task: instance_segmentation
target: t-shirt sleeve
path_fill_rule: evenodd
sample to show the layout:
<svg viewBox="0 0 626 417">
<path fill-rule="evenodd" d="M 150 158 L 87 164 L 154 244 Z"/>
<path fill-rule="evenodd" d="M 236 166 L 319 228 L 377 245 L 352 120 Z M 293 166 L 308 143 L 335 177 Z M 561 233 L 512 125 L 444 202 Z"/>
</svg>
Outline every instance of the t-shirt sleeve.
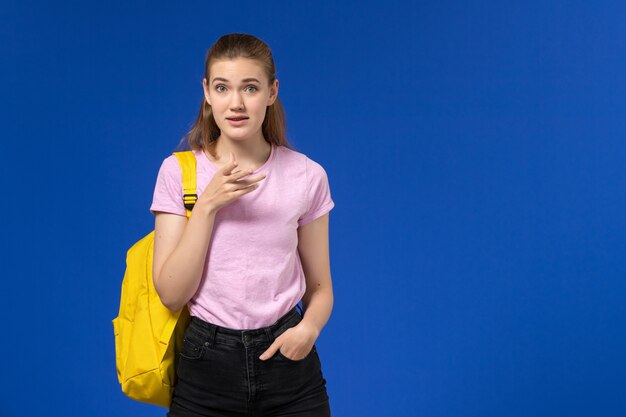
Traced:
<svg viewBox="0 0 626 417">
<path fill-rule="evenodd" d="M 158 173 L 153 195 L 153 200 L 150 209 L 151 213 L 160 212 L 164 212 L 186 216 L 186 211 L 182 199 L 183 192 L 182 189 L 182 172 L 178 161 L 176 155 L 169 155 L 162 163 Z"/>
<path fill-rule="evenodd" d="M 306 170 L 307 186 L 306 195 L 308 207 L 307 211 L 298 219 L 298 225 L 302 226 L 309 223 L 327 213 L 334 207 L 334 203 L 331 197 L 329 184 L 327 174 L 323 167 L 319 163 L 307 158 L 306 163 Z"/>
</svg>

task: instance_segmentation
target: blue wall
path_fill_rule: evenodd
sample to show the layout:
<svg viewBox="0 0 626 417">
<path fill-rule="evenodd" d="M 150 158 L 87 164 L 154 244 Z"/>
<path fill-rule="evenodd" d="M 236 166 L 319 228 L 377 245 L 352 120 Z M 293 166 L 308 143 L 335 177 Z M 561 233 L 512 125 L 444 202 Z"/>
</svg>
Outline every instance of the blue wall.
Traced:
<svg viewBox="0 0 626 417">
<path fill-rule="evenodd" d="M 153 228 L 153 218 L 148 210 L 159 165 L 194 121 L 200 101 L 205 51 L 221 34 L 246 31 L 270 44 L 277 63 L 281 99 L 287 111 L 289 141 L 326 168 L 336 206 L 330 214 L 331 266 L 336 299 L 332 316 L 317 342 L 334 416 L 524 417 L 533 416 L 625 416 L 626 224 L 626 5 L 622 2 L 543 1 L 321 2 L 75 2 L 53 7 L 46 2 L 4 2 L 1 14 L 3 164 L 0 181 L 3 191 L 4 342 L 0 346 L 4 360 L 0 407 L 1 416 L 164 416 L 166 409 L 135 402 L 122 395 L 116 377 L 111 319 L 116 316 L 126 248 Z"/>
</svg>

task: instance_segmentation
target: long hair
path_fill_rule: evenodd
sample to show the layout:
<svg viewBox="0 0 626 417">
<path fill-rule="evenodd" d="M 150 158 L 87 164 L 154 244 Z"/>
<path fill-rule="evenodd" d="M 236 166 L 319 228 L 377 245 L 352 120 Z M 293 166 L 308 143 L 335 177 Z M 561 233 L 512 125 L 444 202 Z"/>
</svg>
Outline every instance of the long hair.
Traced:
<svg viewBox="0 0 626 417">
<path fill-rule="evenodd" d="M 205 61 L 205 79 L 210 80 L 210 68 L 212 63 L 217 60 L 227 59 L 246 58 L 255 60 L 262 65 L 269 80 L 269 86 L 273 83 L 276 77 L 275 63 L 270 49 L 266 43 L 252 35 L 240 33 L 232 33 L 221 36 L 208 50 Z M 211 107 L 207 102 L 203 94 L 198 115 L 190 131 L 183 136 L 177 149 L 188 149 L 199 150 L 204 149 L 217 159 L 215 147 L 221 132 L 213 116 Z M 286 122 L 285 111 L 278 96 L 273 104 L 267 107 L 264 120 L 262 124 L 262 133 L 268 143 L 293 149 L 293 146 L 288 143 L 286 136 Z"/>
</svg>

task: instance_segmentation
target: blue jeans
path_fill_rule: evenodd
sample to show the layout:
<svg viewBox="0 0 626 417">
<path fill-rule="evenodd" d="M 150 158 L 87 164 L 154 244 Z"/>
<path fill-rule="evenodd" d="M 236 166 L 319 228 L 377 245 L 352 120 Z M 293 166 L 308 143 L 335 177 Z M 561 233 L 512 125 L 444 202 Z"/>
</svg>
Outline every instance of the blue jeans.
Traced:
<svg viewBox="0 0 626 417">
<path fill-rule="evenodd" d="M 270 326 L 251 330 L 238 330 L 221 327 L 204 321 L 194 316 L 186 330 L 177 366 L 177 379 L 170 408 L 167 417 L 230 416 L 253 417 L 326 417 L 331 415 L 325 380 L 322 374 L 320 359 L 315 345 L 304 359 L 294 361 L 283 355 L 279 350 L 270 358 L 263 361 L 258 358 L 278 336 L 301 321 L 302 317 L 295 308 Z"/>
</svg>

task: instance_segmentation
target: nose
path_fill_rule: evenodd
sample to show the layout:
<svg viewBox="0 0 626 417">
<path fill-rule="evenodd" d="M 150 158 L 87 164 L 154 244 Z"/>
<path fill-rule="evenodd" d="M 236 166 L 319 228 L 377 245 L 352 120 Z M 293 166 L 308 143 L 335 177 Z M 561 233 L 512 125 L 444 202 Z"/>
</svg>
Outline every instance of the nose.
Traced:
<svg viewBox="0 0 626 417">
<path fill-rule="evenodd" d="M 231 109 L 235 110 L 241 110 L 243 106 L 243 101 L 239 93 L 235 93 L 232 95 L 231 104 Z"/>
</svg>

